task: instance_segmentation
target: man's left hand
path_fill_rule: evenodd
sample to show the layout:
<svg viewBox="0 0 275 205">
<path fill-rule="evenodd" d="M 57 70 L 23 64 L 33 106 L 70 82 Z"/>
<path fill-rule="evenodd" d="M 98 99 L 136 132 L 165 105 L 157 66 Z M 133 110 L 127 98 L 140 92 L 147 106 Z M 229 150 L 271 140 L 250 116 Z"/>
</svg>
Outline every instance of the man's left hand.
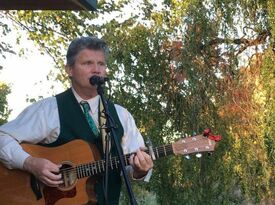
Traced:
<svg viewBox="0 0 275 205">
<path fill-rule="evenodd" d="M 134 172 L 133 171 L 133 176 L 135 179 L 139 179 L 143 177 L 147 174 L 149 170 L 153 168 L 153 162 L 151 156 L 145 152 L 140 149 L 135 153 L 136 154 L 131 155 L 130 159 L 130 163 L 133 168 Z"/>
</svg>

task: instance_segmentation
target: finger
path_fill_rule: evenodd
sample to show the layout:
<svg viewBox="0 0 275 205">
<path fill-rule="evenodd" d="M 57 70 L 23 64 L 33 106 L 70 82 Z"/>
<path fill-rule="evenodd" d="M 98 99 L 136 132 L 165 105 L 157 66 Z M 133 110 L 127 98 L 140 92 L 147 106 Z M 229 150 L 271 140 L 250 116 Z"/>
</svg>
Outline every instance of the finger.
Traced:
<svg viewBox="0 0 275 205">
<path fill-rule="evenodd" d="M 140 162 L 144 162 L 145 160 L 144 154 L 142 153 L 145 153 L 140 150 L 139 149 L 136 153 L 135 157 L 138 158 Z"/>
<path fill-rule="evenodd" d="M 134 169 L 139 169 L 137 170 L 141 169 L 141 160 L 139 156 L 138 155 L 137 153 L 134 157 Z"/>
<path fill-rule="evenodd" d="M 143 152 L 142 151 L 140 156 L 139 154 L 139 162 L 140 166 L 139 169 L 145 171 L 147 171 L 153 167 L 153 162 L 150 155 L 147 154 Z"/>
<path fill-rule="evenodd" d="M 147 153 L 142 151 L 143 156 L 146 164 L 149 166 L 150 166 L 151 169 L 153 165 L 153 161 L 151 155 L 150 155 Z"/>
<path fill-rule="evenodd" d="M 50 161 L 49 167 L 50 168 L 48 168 L 50 172 L 57 173 L 61 172 L 60 171 L 60 169 L 62 165 L 58 165 L 51 162 Z"/>
<path fill-rule="evenodd" d="M 46 175 L 46 177 L 52 180 L 58 181 L 56 180 L 61 180 L 62 176 L 61 174 L 57 174 L 50 172 L 49 171 Z"/>
<path fill-rule="evenodd" d="M 144 155 L 143 155 L 147 164 L 151 164 L 152 165 L 153 164 L 152 157 L 146 153 L 144 151 Z"/>
<path fill-rule="evenodd" d="M 62 176 L 61 174 L 56 174 L 49 172 L 48 172 L 44 175 L 45 179 L 47 179 L 52 182 L 54 182 L 54 184 L 58 184 L 63 183 Z"/>
<path fill-rule="evenodd" d="M 129 159 L 129 164 L 133 166 L 134 162 L 133 163 L 134 158 L 134 154 L 132 154 Z"/>
<path fill-rule="evenodd" d="M 44 177 L 41 181 L 48 186 L 53 187 L 57 187 L 58 185 L 63 183 L 63 181 L 59 180 L 58 181 L 49 179 L 50 178 Z"/>
<path fill-rule="evenodd" d="M 142 151 L 141 150 L 138 154 L 137 152 L 137 156 L 139 160 L 141 165 L 144 166 L 148 166 L 146 165 L 151 163 L 151 156 L 146 153 Z"/>
</svg>

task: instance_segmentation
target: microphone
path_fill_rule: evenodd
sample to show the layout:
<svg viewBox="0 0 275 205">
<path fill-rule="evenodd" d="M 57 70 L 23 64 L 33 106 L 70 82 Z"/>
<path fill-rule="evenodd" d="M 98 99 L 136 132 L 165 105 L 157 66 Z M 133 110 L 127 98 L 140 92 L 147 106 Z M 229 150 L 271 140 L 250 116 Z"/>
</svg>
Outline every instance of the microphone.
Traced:
<svg viewBox="0 0 275 205">
<path fill-rule="evenodd" d="M 100 76 L 95 76 L 97 75 L 93 76 L 89 79 L 90 84 L 93 85 L 99 85 L 103 84 L 107 81 L 109 81 L 109 78 Z"/>
</svg>

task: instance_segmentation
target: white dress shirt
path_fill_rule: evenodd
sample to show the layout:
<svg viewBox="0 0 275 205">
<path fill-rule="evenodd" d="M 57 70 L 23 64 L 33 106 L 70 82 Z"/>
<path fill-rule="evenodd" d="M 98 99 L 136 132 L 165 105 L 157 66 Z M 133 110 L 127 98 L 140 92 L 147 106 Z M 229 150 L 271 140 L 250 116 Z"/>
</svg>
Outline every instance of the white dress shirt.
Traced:
<svg viewBox="0 0 275 205">
<path fill-rule="evenodd" d="M 48 144 L 56 141 L 60 133 L 60 125 L 59 116 L 56 98 L 54 97 L 49 97 L 33 104 L 28 107 L 15 119 L 1 126 L 0 127 L 0 161 L 7 167 L 11 169 L 15 168 L 22 169 L 24 161 L 30 155 L 24 151 L 20 145 L 20 143 L 25 143 L 38 144 L 36 143 Z M 144 141 L 139 131 L 131 114 L 126 109 L 119 105 L 115 104 L 115 107 L 124 130 L 124 135 L 122 138 L 121 144 L 124 154 L 135 152 L 140 147 L 144 147 Z M 86 100 L 89 104 L 91 109 L 90 113 L 96 124 L 98 127 L 98 114 L 99 96 Z M 84 101 L 73 89 L 73 92 L 78 102 Z M 151 171 L 150 170 L 144 180 L 148 181 L 151 175 Z M 130 166 L 128 168 L 129 173 L 133 171 Z"/>
</svg>

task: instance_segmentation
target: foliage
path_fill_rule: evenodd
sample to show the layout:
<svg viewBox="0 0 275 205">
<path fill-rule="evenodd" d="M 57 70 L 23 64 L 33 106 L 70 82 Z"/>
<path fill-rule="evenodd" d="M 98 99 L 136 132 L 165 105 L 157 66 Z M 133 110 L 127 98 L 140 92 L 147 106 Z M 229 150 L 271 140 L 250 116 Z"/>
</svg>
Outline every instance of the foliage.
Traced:
<svg viewBox="0 0 275 205">
<path fill-rule="evenodd" d="M 250 1 L 190 0 L 185 1 L 167 0 L 160 2 L 142 0 L 139 4 L 126 0 L 124 1 L 100 1 L 98 12 L 30 11 L 9 12 L 7 16 L 29 31 L 29 38 L 33 40 L 41 47 L 41 51 L 49 53 L 57 64 L 58 72 L 53 72 L 51 76 L 67 84 L 66 77 L 63 69 L 65 49 L 70 40 L 81 35 L 98 35 L 107 41 L 111 49 L 111 55 L 109 61 L 109 75 L 112 80 L 112 98 L 130 110 L 144 136 L 150 137 L 154 144 L 164 144 L 172 141 L 183 132 L 199 133 L 208 126 L 224 137 L 212 157 L 204 156 L 199 159 L 193 158 L 189 160 L 178 157 L 171 157 L 155 162 L 154 174 L 151 182 L 136 189 L 139 194 L 145 187 L 152 195 L 145 194 L 148 198 L 156 196 L 159 204 L 240 204 L 248 201 L 255 204 L 265 199 L 274 199 L 274 136 L 275 132 L 274 69 L 274 1 L 256 0 L 252 5 Z M 129 12 L 133 3 L 137 12 Z"/>
<path fill-rule="evenodd" d="M 139 205 L 156 205 L 158 204 L 156 199 L 156 195 L 151 192 L 150 193 L 147 189 L 141 188 L 143 187 L 138 185 L 140 184 L 135 183 L 131 183 L 133 184 L 132 187 L 134 194 L 134 196 L 136 200 Z M 122 188 L 122 190 L 120 198 L 120 205 L 127 205 L 131 204 L 129 200 L 128 194 L 125 184 Z"/>
<path fill-rule="evenodd" d="M 10 90 L 9 86 L 5 84 L 0 82 L 0 125 L 5 124 L 3 123 L 7 122 L 8 117 L 10 113 L 10 110 L 8 108 L 7 96 L 10 92 Z"/>
<path fill-rule="evenodd" d="M 1 125 L 8 121 L 7 120 L 10 113 L 10 111 L 8 108 L 7 95 L 11 92 L 9 86 L 2 82 L 0 82 L 0 125 Z M 6 54 L 9 53 L 15 54 L 10 45 L 3 40 L 4 39 L 3 37 L 8 35 L 11 31 L 7 23 L 4 21 L 3 20 L 4 15 L 1 12 L 0 14 L 0 18 L 2 19 L 0 22 L 0 36 L 2 40 L 0 40 L 0 57 L 5 59 L 6 58 Z M 3 69 L 2 65 L 0 65 L 0 70 Z"/>
<path fill-rule="evenodd" d="M 9 44 L 2 40 L 0 42 L 0 55 L 2 58 L 6 58 L 6 53 L 10 53 L 15 54 L 15 52 L 14 52 Z M 11 31 L 8 25 L 4 21 L 0 21 L 0 36 L 3 40 L 2 36 L 3 37 L 9 34 L 10 30 Z M 4 15 L 0 13 L 0 18 L 3 19 Z M 0 71 L 3 68 L 0 64 Z"/>
</svg>

